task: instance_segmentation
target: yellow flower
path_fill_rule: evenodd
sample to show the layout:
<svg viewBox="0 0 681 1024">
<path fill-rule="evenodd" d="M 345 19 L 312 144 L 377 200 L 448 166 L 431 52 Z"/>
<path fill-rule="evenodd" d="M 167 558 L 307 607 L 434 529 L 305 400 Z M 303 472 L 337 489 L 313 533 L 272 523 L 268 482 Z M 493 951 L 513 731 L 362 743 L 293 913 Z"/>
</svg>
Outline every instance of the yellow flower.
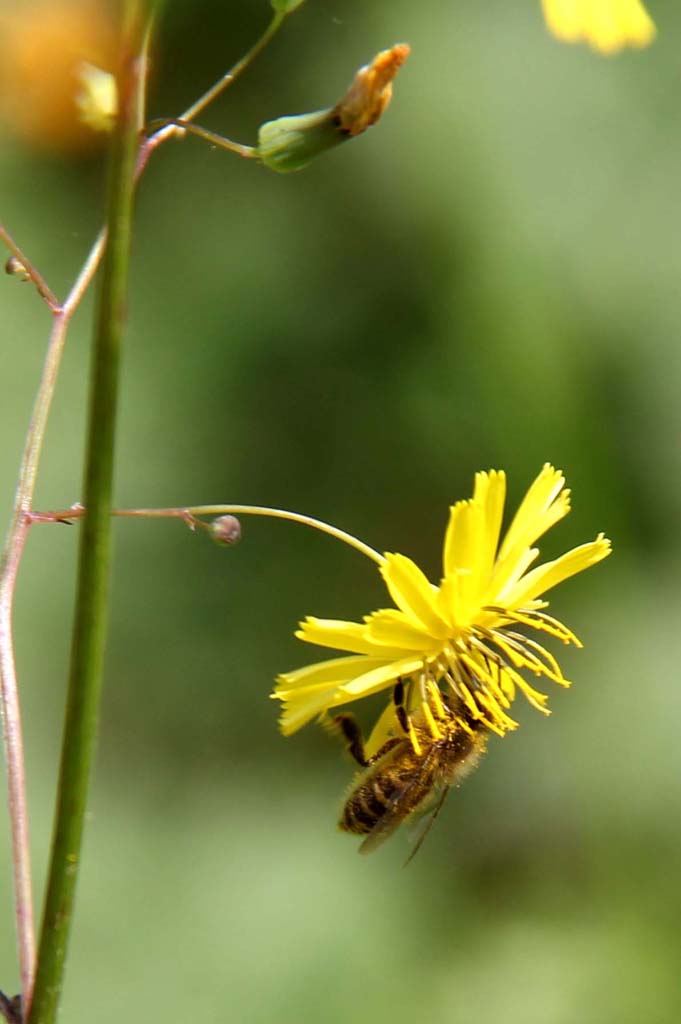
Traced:
<svg viewBox="0 0 681 1024">
<path fill-rule="evenodd" d="M 587 41 L 593 48 L 611 55 L 626 46 L 644 47 L 653 41 L 656 33 L 655 25 L 640 0 L 541 0 L 548 27 L 557 38 L 567 42 Z"/>
<path fill-rule="evenodd" d="M 543 612 L 548 603 L 540 597 L 559 583 L 607 557 L 612 545 L 602 534 L 554 560 L 531 568 L 539 553 L 534 543 L 569 511 L 569 494 L 562 474 L 547 463 L 528 490 L 504 538 L 499 546 L 506 487 L 504 472 L 477 473 L 473 498 L 452 506 L 443 549 L 443 577 L 438 587 L 432 584 L 412 560 L 401 554 L 385 554 L 379 568 L 395 607 L 378 610 L 364 617 L 363 623 L 307 618 L 295 635 L 303 641 L 352 653 L 280 675 L 273 696 L 284 704 L 280 723 L 283 734 L 289 735 L 317 716 L 323 721 L 328 710 L 395 686 L 399 679 L 405 684 L 407 714 L 427 707 L 434 687 L 455 693 L 470 717 L 500 735 L 517 726 L 508 713 L 517 689 L 539 710 L 548 714 L 545 695 L 531 687 L 520 670 L 544 676 L 564 686 L 568 685 L 555 658 L 536 640 L 516 631 L 527 628 L 582 646 L 567 626 Z M 368 754 L 375 752 L 394 726 L 395 715 L 392 703 L 385 710 L 369 742 Z"/>
</svg>

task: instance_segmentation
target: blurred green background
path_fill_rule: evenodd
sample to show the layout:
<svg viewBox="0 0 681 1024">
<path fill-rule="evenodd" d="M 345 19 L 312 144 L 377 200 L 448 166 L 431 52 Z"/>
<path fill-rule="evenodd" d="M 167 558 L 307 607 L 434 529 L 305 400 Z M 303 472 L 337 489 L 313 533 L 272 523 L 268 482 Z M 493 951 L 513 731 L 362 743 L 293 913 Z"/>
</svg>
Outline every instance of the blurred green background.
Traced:
<svg viewBox="0 0 681 1024">
<path fill-rule="evenodd" d="M 117 523 L 112 621 L 99 755 L 62 1016 L 69 1024 L 197 1020 L 212 1022 L 498 1021 L 514 1024 L 668 1024 L 681 1015 L 681 815 L 679 587 L 681 232 L 680 11 L 671 0 L 648 3 L 661 34 L 652 49 L 606 60 L 548 37 L 536 0 L 518 2 L 308 0 L 250 72 L 201 119 L 205 125 L 251 143 L 262 120 L 335 103 L 358 67 L 393 41 L 410 41 L 414 53 L 398 78 L 393 105 L 379 127 L 296 175 L 277 177 L 190 138 L 156 153 L 140 187 L 115 489 L 121 506 L 241 501 L 293 508 L 332 521 L 382 550 L 402 550 L 437 578 L 448 504 L 469 494 L 476 469 L 506 468 L 513 505 L 545 460 L 562 468 L 573 491 L 573 513 L 542 545 L 548 558 L 605 530 L 616 545 L 612 559 L 554 593 L 551 609 L 583 638 L 584 651 L 557 650 L 574 689 L 551 692 L 551 719 L 518 705 L 521 729 L 491 746 L 479 770 L 454 794 L 418 858 L 403 872 L 409 841 L 402 833 L 366 861 L 334 824 L 353 769 L 320 729 L 282 739 L 268 694 L 275 673 L 313 661 L 316 653 L 292 638 L 303 615 L 356 618 L 386 601 L 374 567 L 348 548 L 289 524 L 245 519 L 242 545 L 223 551 L 175 523 Z M 35 527 L 22 565 L 16 617 L 38 895 L 42 896 L 64 697 L 78 527 Z M 61 296 L 72 281 L 102 217 L 102 153 L 16 135 L 6 120 L 0 147 L 0 216 Z M 179 112 L 247 49 L 269 18 L 265 0 L 168 3 L 154 59 L 150 114 Z M 32 287 L 7 278 L 0 284 L 1 496 L 7 519 L 49 323 Z M 72 328 L 47 440 L 36 504 L 54 509 L 79 499 L 91 310 L 88 299 Z M 17 991 L 7 822 L 0 827 L 0 988 Z"/>
</svg>

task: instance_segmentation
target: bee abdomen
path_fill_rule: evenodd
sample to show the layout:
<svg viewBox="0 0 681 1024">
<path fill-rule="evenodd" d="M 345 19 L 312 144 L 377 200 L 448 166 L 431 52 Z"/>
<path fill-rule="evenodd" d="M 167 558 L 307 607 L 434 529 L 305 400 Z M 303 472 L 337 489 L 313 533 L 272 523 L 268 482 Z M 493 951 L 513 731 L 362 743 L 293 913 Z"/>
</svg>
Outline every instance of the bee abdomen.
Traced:
<svg viewBox="0 0 681 1024">
<path fill-rule="evenodd" d="M 366 834 L 370 832 L 385 814 L 399 788 L 395 786 L 390 778 L 375 777 L 367 780 L 352 792 L 345 805 L 339 823 L 339 829 L 357 834 Z"/>
</svg>

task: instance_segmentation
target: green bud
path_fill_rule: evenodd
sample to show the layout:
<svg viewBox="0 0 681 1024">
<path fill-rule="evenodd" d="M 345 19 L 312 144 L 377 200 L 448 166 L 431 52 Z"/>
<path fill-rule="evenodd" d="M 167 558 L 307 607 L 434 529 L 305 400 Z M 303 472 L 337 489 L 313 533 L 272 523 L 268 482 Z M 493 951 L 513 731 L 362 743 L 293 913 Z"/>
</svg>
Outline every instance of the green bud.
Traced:
<svg viewBox="0 0 681 1024">
<path fill-rule="evenodd" d="M 282 117 L 264 124 L 259 129 L 256 155 L 265 166 L 274 171 L 284 173 L 302 169 L 315 157 L 349 139 L 355 137 L 377 122 L 389 104 L 392 93 L 392 80 L 409 54 L 409 45 L 398 44 L 378 54 L 371 63 L 358 71 L 345 96 L 332 108 L 311 113 Z M 282 3 L 286 0 L 272 0 Z"/>
<path fill-rule="evenodd" d="M 259 129 L 257 152 L 258 157 L 269 169 L 282 173 L 296 171 L 303 168 L 315 157 L 345 141 L 346 136 L 338 125 L 333 109 L 300 115 L 288 116 L 264 123 Z"/>
<path fill-rule="evenodd" d="M 304 0 L 271 0 L 271 4 L 273 8 L 277 13 L 286 14 L 292 13 L 296 9 L 301 6 Z"/>
</svg>

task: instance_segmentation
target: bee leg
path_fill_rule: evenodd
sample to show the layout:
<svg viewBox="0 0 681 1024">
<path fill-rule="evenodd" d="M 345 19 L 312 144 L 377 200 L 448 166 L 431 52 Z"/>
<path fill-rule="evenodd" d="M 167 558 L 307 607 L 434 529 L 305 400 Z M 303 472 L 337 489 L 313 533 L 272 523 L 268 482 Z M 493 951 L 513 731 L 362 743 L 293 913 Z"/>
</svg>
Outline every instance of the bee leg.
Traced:
<svg viewBox="0 0 681 1024">
<path fill-rule="evenodd" d="M 405 694 L 403 680 L 398 680 L 393 691 L 393 702 L 395 706 L 395 713 L 400 726 L 405 734 L 409 734 L 409 723 L 404 701 Z"/>
<path fill-rule="evenodd" d="M 361 729 L 354 715 L 347 713 L 343 713 L 334 717 L 333 722 L 346 742 L 348 752 L 361 767 L 367 767 L 369 763 L 365 753 L 364 741 Z"/>
</svg>

